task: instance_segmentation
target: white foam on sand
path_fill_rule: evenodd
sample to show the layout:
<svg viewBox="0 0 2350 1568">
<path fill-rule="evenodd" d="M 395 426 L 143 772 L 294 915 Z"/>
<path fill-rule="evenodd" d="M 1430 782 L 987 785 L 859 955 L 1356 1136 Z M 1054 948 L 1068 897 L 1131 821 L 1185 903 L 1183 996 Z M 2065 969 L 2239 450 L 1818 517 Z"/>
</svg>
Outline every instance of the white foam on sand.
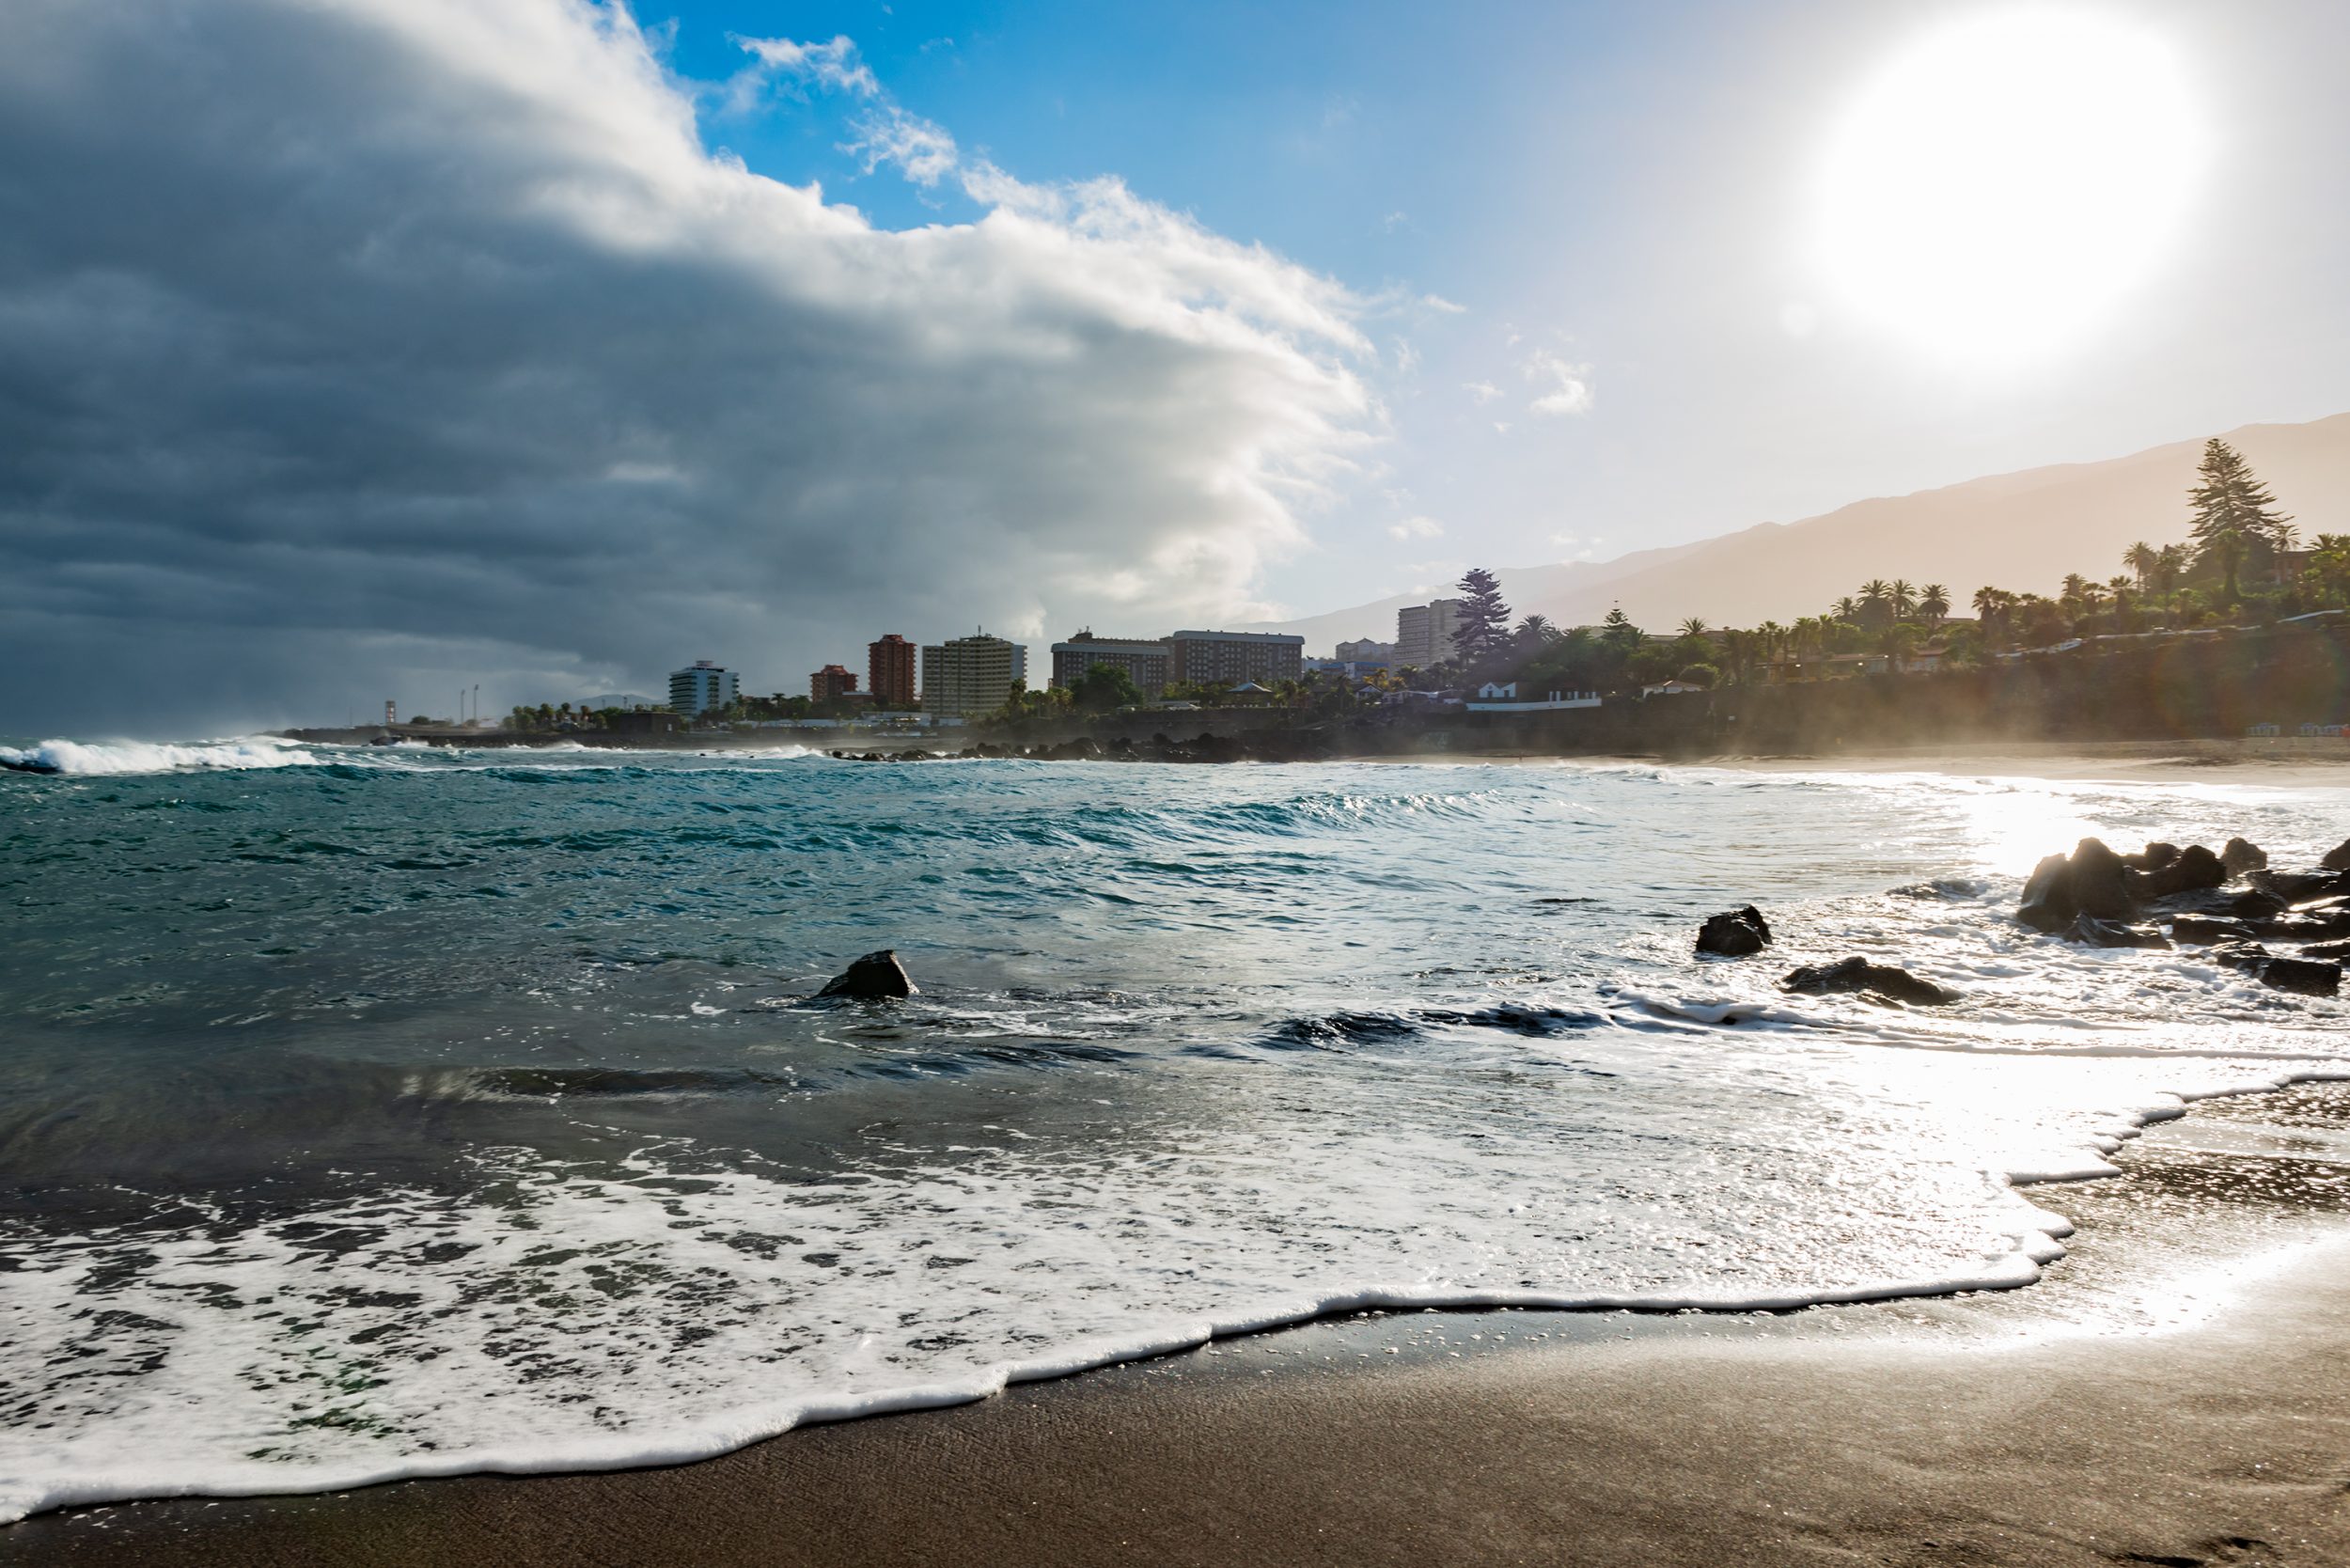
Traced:
<svg viewBox="0 0 2350 1568">
<path fill-rule="evenodd" d="M 1397 1307 L 1761 1310 L 2027 1285 L 2061 1254 L 2072 1225 L 2013 1185 L 2111 1174 L 2110 1153 L 2147 1122 L 2180 1113 L 2156 1064 L 2059 1064 L 2068 1090 L 2027 1112 L 1991 1064 L 1933 1056 L 1946 1081 L 1872 1127 L 1832 1114 L 1774 1129 L 1811 1152 L 1713 1143 L 1665 1168 L 1624 1164 L 1605 1180 L 1559 1185 L 1563 1153 L 1538 1127 L 1497 1117 L 1475 1143 L 1402 1114 L 1376 1126 L 1335 1127 L 1310 1105 L 1265 1114 L 1250 1149 L 1206 1145 L 1175 1127 L 1036 1153 L 1032 1139 L 957 1152 L 888 1148 L 868 1168 L 823 1176 L 667 1141 L 593 1171 L 510 1150 L 480 1155 L 481 1186 L 466 1197 L 393 1190 L 243 1230 L 144 1228 L 29 1241 L 0 1278 L 0 1372 L 21 1415 L 0 1437 L 0 1521 L 59 1506 L 164 1496 L 315 1492 L 412 1477 L 632 1467 L 705 1458 L 812 1421 L 970 1402 L 1004 1388 L 1344 1310 Z M 2280 1086 L 2294 1074 L 2255 1073 L 2197 1086 L 2198 1094 Z M 2133 1084 L 2141 1101 L 2127 1116 L 2095 1109 L 2092 1096 Z M 1868 1194 L 1889 1180 L 1903 1187 L 1899 1220 L 1871 1210 Z M 2003 1175 L 1964 1163 L 1987 1135 L 2008 1163 Z M 1884 1064 L 1864 1051 L 1848 1070 L 1866 1077 Z"/>
</svg>

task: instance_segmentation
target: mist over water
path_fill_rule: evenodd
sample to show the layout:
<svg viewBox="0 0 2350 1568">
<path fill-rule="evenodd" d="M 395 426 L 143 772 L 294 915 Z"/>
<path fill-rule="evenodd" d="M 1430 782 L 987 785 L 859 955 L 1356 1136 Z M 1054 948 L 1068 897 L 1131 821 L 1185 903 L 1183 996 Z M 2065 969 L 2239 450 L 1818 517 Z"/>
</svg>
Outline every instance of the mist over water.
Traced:
<svg viewBox="0 0 2350 1568">
<path fill-rule="evenodd" d="M 2341 839 L 2350 792 L 2241 785 L 2106 784 L 1599 766 L 842 764 L 817 756 L 356 751 L 244 742 L 159 748 L 46 743 L 0 752 L 65 770 L 0 781 L 0 1516 L 68 1501 L 194 1490 L 292 1490 L 418 1472 L 622 1464 L 716 1451 L 812 1417 L 925 1403 L 1355 1301 L 1791 1304 L 2033 1277 L 2064 1225 L 2006 1184 L 2009 1174 L 2083 1174 L 2167 1097 L 2347 1071 L 2341 1006 L 2271 993 L 2192 953 L 2077 950 L 2006 917 L 2030 862 L 2091 831 L 2123 843 L 2249 837 L 2291 865 Z M 1933 1012 L 1778 993 L 1787 967 L 1856 952 L 1910 965 L 1966 996 Z M 922 989 L 898 1006 L 794 1004 L 857 953 L 895 946 Z M 1699 917 L 1750 900 L 1771 914 L 1780 945 L 1734 964 L 1690 955 Z"/>
</svg>

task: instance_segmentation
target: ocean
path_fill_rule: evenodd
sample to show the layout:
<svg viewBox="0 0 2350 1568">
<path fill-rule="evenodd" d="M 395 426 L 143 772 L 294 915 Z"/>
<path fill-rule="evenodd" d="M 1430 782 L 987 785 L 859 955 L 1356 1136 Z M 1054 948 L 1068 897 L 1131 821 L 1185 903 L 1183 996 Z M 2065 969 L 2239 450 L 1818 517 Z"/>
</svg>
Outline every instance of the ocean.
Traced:
<svg viewBox="0 0 2350 1568">
<path fill-rule="evenodd" d="M 2024 872 L 2077 839 L 2260 842 L 2280 865 L 2308 864 L 2350 830 L 2350 792 L 2225 781 L 2111 783 L 1647 765 L 842 763 L 819 755 L 348 749 L 249 740 L 181 745 L 10 742 L 63 771 L 0 777 L 0 1517 L 71 1503 L 168 1495 L 323 1490 L 399 1476 L 617 1466 L 709 1455 L 816 1419 L 967 1401 L 1001 1387 L 1357 1306 L 1776 1307 L 2028 1284 L 2063 1252 L 2060 1190 L 2017 1182 L 2096 1175 L 2138 1124 L 2197 1097 L 2350 1073 L 2343 1006 L 2269 991 L 2192 951 L 2088 950 L 2033 934 L 2010 917 Z M 1782 994 L 1789 967 L 1856 953 L 1905 965 L 1963 993 L 1947 1010 Z M 860 953 L 894 947 L 921 990 L 904 1002 L 809 1005 L 805 997 Z M 1692 955 L 1704 915 L 1755 902 L 1779 941 L 1739 962 Z"/>
</svg>

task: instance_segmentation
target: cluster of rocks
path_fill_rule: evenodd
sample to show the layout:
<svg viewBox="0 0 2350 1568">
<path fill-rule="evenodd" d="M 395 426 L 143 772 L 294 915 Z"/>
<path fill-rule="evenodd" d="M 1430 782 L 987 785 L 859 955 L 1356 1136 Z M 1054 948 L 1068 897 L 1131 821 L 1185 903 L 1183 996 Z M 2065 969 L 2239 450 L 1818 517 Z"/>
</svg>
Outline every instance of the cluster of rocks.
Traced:
<svg viewBox="0 0 2350 1568">
<path fill-rule="evenodd" d="M 2025 888 L 2018 915 L 2025 923 L 2045 933 L 2101 948 L 2202 948 L 2213 962 L 2252 976 L 2272 988 L 2320 996 L 2337 996 L 2350 949 L 2350 840 L 2331 851 L 2310 871 L 2276 870 L 2261 847 L 2233 837 L 2217 854 L 2205 846 L 2152 842 L 2137 854 L 2123 855 L 2090 837 L 2070 855 L 2049 855 L 2036 867 Z M 1957 993 L 1900 967 L 1855 956 L 1832 964 L 1799 966 L 1781 979 L 1781 988 L 1799 995 L 1863 994 L 1908 1005 L 1944 1005 L 1960 999 Z M 1756 906 L 1747 905 L 1707 917 L 1695 939 L 1698 954 L 1738 959 L 1759 953 L 1775 940 L 1769 922 Z M 2294 955 L 2273 951 L 2271 944 L 2296 946 Z"/>
<path fill-rule="evenodd" d="M 2138 853 L 2123 855 L 2093 837 L 2081 840 L 2071 855 L 2053 855 L 2040 861 L 2026 886 L 2017 917 L 2041 933 L 2096 947 L 2170 949 L 2184 945 L 2208 949 L 2213 961 L 2253 976 L 2273 988 L 2328 997 L 2339 994 L 2343 959 L 2350 956 L 2350 840 L 2327 854 L 2313 871 L 2273 870 L 2264 850 L 2237 837 L 2216 854 L 2205 846 L 2150 842 Z M 2297 955 L 2274 953 L 2269 944 L 2295 945 Z"/>
<path fill-rule="evenodd" d="M 1031 745 L 982 742 L 964 750 L 942 753 L 917 748 L 891 752 L 834 750 L 828 754 L 836 760 L 875 762 L 916 762 L 947 760 L 1022 760 L 1046 761 L 1098 761 L 1211 763 L 1252 760 L 1277 762 L 1316 760 L 1333 753 L 1329 736 L 1313 730 L 1270 729 L 1225 736 L 1204 731 L 1190 741 L 1177 741 L 1161 732 L 1141 743 L 1121 735 L 1102 742 L 1086 735 L 1059 742 Z"/>
<path fill-rule="evenodd" d="M 1783 977 L 1779 985 L 1787 991 L 1809 995 L 1862 994 L 1909 1005 L 1946 1005 L 1959 999 L 1957 993 L 1895 965 L 1878 964 L 1856 955 L 1832 964 L 1800 966 Z M 1708 917 L 1700 930 L 1695 948 L 1699 954 L 1735 958 L 1751 956 L 1773 943 L 1775 937 L 1766 917 L 1753 904 Z"/>
</svg>

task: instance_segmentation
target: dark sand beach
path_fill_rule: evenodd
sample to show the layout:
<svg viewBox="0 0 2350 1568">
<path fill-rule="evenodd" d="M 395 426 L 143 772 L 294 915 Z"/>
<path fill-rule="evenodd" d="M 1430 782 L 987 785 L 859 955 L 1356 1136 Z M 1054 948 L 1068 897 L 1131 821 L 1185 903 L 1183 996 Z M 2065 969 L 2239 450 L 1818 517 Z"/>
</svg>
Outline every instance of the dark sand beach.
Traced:
<svg viewBox="0 0 2350 1568">
<path fill-rule="evenodd" d="M 1010 1392 L 978 1405 L 804 1430 L 723 1458 L 664 1471 L 404 1483 L 330 1497 L 163 1501 L 40 1516 L 0 1534 L 0 1560 L 24 1564 L 861 1564 L 865 1563 L 2289 1564 L 2350 1564 L 2350 1085 L 2206 1104 L 2124 1151 L 2123 1178 L 2036 1191 L 2082 1228 L 2045 1282 L 2019 1292 L 1764 1315 L 1642 1317 L 1528 1312 L 1387 1314 L 1324 1323 Z"/>
</svg>

